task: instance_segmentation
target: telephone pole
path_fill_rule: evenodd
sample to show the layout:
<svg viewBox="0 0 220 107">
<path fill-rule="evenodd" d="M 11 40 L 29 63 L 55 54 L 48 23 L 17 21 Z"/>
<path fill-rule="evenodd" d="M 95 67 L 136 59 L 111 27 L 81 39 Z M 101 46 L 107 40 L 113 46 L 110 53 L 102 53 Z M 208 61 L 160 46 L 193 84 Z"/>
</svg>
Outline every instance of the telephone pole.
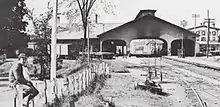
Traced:
<svg viewBox="0 0 220 107">
<path fill-rule="evenodd" d="M 196 30 L 195 29 L 196 29 L 196 25 L 197 23 L 196 22 L 198 17 L 199 19 L 200 15 L 195 13 L 196 14 L 192 14 L 193 19 L 194 17 L 194 31 L 196 34 Z M 194 57 L 196 57 L 196 48 L 195 49 Z M 195 41 L 195 46 L 196 46 L 196 42 Z"/>
<path fill-rule="evenodd" d="M 194 26 L 196 29 L 197 19 L 198 17 L 199 19 L 200 15 L 195 13 L 196 14 L 192 14 L 192 16 L 194 19 Z"/>
<path fill-rule="evenodd" d="M 182 35 L 181 48 L 181 55 L 183 59 L 184 57 L 185 54 L 183 53 L 185 53 L 184 46 L 184 35 L 182 31 L 181 35 Z M 187 27 L 187 21 L 186 20 L 182 20 L 181 23 L 181 24 L 184 29 L 186 25 Z"/>
<path fill-rule="evenodd" d="M 87 26 L 87 36 L 88 36 L 87 41 L 88 49 L 87 47 L 88 57 L 88 65 L 90 68 L 90 28 L 89 27 L 90 23 L 88 23 Z"/>
<path fill-rule="evenodd" d="M 56 38 L 57 34 L 57 16 L 58 4 L 58 0 L 54 0 L 54 4 L 53 9 L 54 10 L 53 13 L 53 17 L 52 21 L 53 21 L 52 25 L 53 23 L 52 28 L 51 43 L 51 63 L 50 78 L 51 80 L 56 79 L 56 46 L 57 36 Z"/>
<path fill-rule="evenodd" d="M 216 20 L 215 19 L 211 19 L 209 16 L 209 10 L 207 10 L 207 19 L 204 20 L 207 20 L 203 23 L 208 23 L 207 29 L 208 31 L 207 37 L 208 35 L 207 40 L 206 53 L 206 57 L 208 58 L 210 50 L 210 45 L 209 47 L 210 43 L 209 45 L 210 37 L 210 23 L 214 23 L 210 21 L 212 20 Z"/>
</svg>

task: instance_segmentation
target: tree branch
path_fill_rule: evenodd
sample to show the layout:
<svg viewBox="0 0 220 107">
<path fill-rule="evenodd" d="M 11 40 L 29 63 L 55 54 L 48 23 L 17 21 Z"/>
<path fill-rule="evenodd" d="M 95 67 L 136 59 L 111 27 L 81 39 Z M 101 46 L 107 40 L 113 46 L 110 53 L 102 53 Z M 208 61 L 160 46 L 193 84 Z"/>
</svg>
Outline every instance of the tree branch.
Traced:
<svg viewBox="0 0 220 107">
<path fill-rule="evenodd" d="M 85 23 L 84 21 L 86 19 L 84 18 L 85 14 L 79 0 L 77 0 L 77 3 L 79 7 L 82 19 L 82 22 Z"/>
<path fill-rule="evenodd" d="M 89 0 L 86 0 L 86 8 L 85 9 L 86 13 L 87 13 Z"/>
<path fill-rule="evenodd" d="M 86 5 L 86 1 L 88 0 L 84 1 L 86 0 L 82 0 L 82 9 L 85 10 Z"/>
<path fill-rule="evenodd" d="M 97 0 L 91 0 L 89 4 L 88 10 L 87 13 L 89 13 L 91 9 L 96 1 Z"/>
</svg>

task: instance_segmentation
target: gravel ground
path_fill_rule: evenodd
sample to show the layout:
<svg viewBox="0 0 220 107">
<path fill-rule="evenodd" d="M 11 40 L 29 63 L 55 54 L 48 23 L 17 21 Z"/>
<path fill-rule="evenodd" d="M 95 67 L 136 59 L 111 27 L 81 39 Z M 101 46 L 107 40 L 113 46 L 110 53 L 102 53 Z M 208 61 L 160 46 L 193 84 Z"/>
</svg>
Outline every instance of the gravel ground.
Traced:
<svg viewBox="0 0 220 107">
<path fill-rule="evenodd" d="M 151 66 L 155 65 L 155 58 L 130 58 L 126 59 L 117 59 L 112 62 L 114 70 L 118 69 L 122 70 L 126 68 L 130 73 L 116 73 L 112 72 L 112 78 L 108 79 L 104 88 L 100 90 L 100 94 L 92 95 L 94 97 L 84 97 L 82 101 L 81 98 L 78 102 L 79 105 L 76 107 L 81 107 L 80 103 L 86 105 L 85 99 L 88 101 L 95 103 L 87 107 L 95 107 L 101 103 L 100 96 L 101 96 L 105 99 L 112 97 L 116 107 L 200 107 L 199 101 L 195 94 L 190 87 L 193 87 L 199 95 L 201 97 L 202 101 L 206 103 L 208 107 L 220 107 L 220 78 L 219 80 L 220 72 L 218 71 L 198 67 L 191 65 L 164 59 L 160 62 L 159 58 L 156 59 L 156 64 L 159 69 L 162 65 L 162 69 L 157 72 L 163 71 L 163 82 L 159 81 L 160 74 L 158 72 L 158 77 L 153 77 L 153 80 L 160 83 L 162 87 L 164 93 L 168 93 L 168 96 L 164 96 L 153 94 L 148 91 L 138 90 L 134 90 L 134 87 L 137 82 L 144 81 L 145 77 L 140 76 L 140 74 L 147 74 L 147 66 Z M 111 61 L 108 62 L 111 63 Z"/>
<path fill-rule="evenodd" d="M 145 72 L 141 66 L 139 69 L 137 64 L 132 64 L 131 62 L 127 62 L 119 60 L 115 60 L 117 61 L 107 61 L 113 65 L 110 67 L 114 69 L 111 75 L 112 78 L 108 79 L 107 80 L 104 87 L 100 90 L 100 93 L 95 94 L 87 96 L 81 97 L 77 103 L 76 104 L 77 107 L 97 107 L 104 101 L 100 99 L 108 100 L 107 99 L 111 96 L 112 100 L 116 106 L 117 107 L 179 107 L 176 105 L 179 105 L 179 101 L 175 101 L 176 99 L 169 96 L 166 96 L 154 94 L 148 91 L 140 90 L 135 90 L 134 87 L 136 86 L 137 82 L 143 82 L 145 79 L 145 77 L 140 77 L 140 74 Z M 114 71 L 118 71 L 117 69 L 123 70 L 125 68 L 130 72 L 128 73 L 117 73 Z M 178 87 L 178 85 L 174 84 L 170 84 L 173 86 Z M 101 96 L 102 98 L 99 97 Z"/>
<path fill-rule="evenodd" d="M 183 84 L 183 81 L 187 82 L 189 84 L 184 86 L 185 88 L 186 91 L 188 87 L 191 86 L 196 89 L 202 100 L 207 103 L 208 107 L 220 107 L 220 78 L 219 80 L 220 72 L 218 71 L 212 70 L 194 66 L 192 65 L 174 62 L 175 61 L 166 60 L 165 59 L 166 63 L 173 65 L 170 69 L 171 70 L 166 70 L 168 75 L 173 75 L 171 76 L 175 79 L 179 78 L 179 84 Z M 187 98 L 190 99 L 192 104 L 196 102 L 195 96 L 193 93 L 192 95 L 188 94 Z M 170 71 L 172 72 L 169 72 Z"/>
</svg>

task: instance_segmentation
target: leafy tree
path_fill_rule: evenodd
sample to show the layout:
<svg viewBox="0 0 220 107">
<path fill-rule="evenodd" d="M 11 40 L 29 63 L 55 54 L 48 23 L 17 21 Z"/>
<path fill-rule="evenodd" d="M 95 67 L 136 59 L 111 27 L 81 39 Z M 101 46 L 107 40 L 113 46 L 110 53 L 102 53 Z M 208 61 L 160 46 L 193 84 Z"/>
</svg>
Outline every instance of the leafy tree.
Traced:
<svg viewBox="0 0 220 107">
<path fill-rule="evenodd" d="M 65 0 L 59 5 L 63 5 L 64 7 L 68 7 L 65 12 L 67 16 L 67 17 L 70 21 L 70 23 L 71 23 L 79 21 L 78 19 L 82 19 L 80 21 L 82 22 L 82 27 L 84 31 L 84 40 L 83 47 L 84 51 L 85 51 L 87 44 L 87 26 L 92 23 L 92 21 L 90 17 L 95 14 L 96 14 L 97 11 L 102 10 L 103 10 L 107 13 L 114 13 L 113 10 L 115 7 L 111 1 L 107 0 Z M 81 16 L 81 18 L 78 17 Z M 96 8 L 93 8 L 94 7 Z"/>
<path fill-rule="evenodd" d="M 0 3 L 0 15 L 1 13 L 0 22 L 0 39 L 0 48 L 4 48 L 6 49 L 8 53 L 14 53 L 14 50 L 22 47 L 26 47 L 27 45 L 28 38 L 26 33 L 25 32 L 26 29 L 25 29 L 28 23 L 27 22 L 23 20 L 24 15 L 28 14 L 27 13 L 26 4 L 25 6 L 24 0 L 1 0 Z"/>
<path fill-rule="evenodd" d="M 33 41 L 36 41 L 36 47 L 34 51 L 36 57 L 35 58 L 34 63 L 36 63 L 40 64 L 41 71 L 40 76 L 41 80 L 42 78 L 43 80 L 49 71 L 50 61 L 50 53 L 48 49 L 50 45 L 51 31 L 51 27 L 49 23 L 49 22 L 52 17 L 52 7 L 49 6 L 50 3 L 48 2 L 47 10 L 44 14 L 40 14 L 40 16 L 38 16 L 34 15 L 34 9 L 30 10 L 29 8 L 28 13 L 28 18 L 32 21 L 34 29 L 34 35 L 32 35 L 30 39 Z"/>
</svg>

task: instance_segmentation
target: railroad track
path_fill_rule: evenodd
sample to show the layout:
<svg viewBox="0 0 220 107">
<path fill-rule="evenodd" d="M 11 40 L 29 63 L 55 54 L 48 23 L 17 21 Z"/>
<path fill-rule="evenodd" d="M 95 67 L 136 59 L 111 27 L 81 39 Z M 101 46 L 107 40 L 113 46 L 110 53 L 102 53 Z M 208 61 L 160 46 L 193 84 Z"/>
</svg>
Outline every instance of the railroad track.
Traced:
<svg viewBox="0 0 220 107">
<path fill-rule="evenodd" d="M 186 87 L 189 87 L 186 90 L 186 94 L 187 92 L 190 96 L 190 94 L 194 94 L 196 97 L 201 107 L 208 107 L 206 102 L 202 101 L 202 99 L 198 93 L 197 91 L 199 91 L 201 93 L 205 93 L 210 96 L 212 96 L 212 98 L 219 99 L 219 97 L 218 97 L 212 93 L 208 91 L 210 91 L 211 90 L 207 90 L 205 89 L 200 87 L 200 88 L 195 89 L 196 85 L 197 85 L 199 84 L 191 83 L 190 83 L 186 80 L 182 78 L 180 79 L 178 79 L 183 81 Z M 175 69 L 175 68 L 182 69 L 181 71 L 185 72 L 184 71 L 184 70 L 189 71 L 197 74 L 199 72 L 197 70 L 197 73 L 195 71 L 195 69 L 200 68 L 204 69 L 204 71 L 208 70 L 209 71 L 213 70 L 213 68 L 204 67 L 202 66 L 198 66 L 194 64 L 181 62 L 179 61 L 171 60 L 166 58 L 165 62 L 164 60 L 162 60 L 171 67 Z M 205 73 L 205 75 L 201 73 L 202 74 L 198 74 L 198 75 L 205 76 L 218 82 L 220 82 L 218 76 L 217 75 L 213 77 L 213 76 L 210 72 L 209 74 L 211 75 L 206 75 Z M 201 83 L 201 84 L 209 86 L 211 84 L 213 83 L 206 84 L 208 83 L 205 84 Z M 203 99 L 207 97 L 208 96 L 203 96 Z M 174 61 L 172 62 L 170 62 L 166 60 Z M 206 82 L 208 81 L 202 80 Z M 217 70 L 215 69 L 214 69 L 215 71 Z M 219 72 L 218 70 L 217 72 Z M 197 78 L 196 76 L 195 78 Z"/>
<path fill-rule="evenodd" d="M 207 104 L 209 102 L 204 102 L 200 96 L 199 93 L 207 93 L 208 96 L 209 94 L 209 99 L 211 95 L 213 97 L 211 98 L 219 99 L 219 97 L 218 97 L 204 88 L 202 87 L 198 87 L 200 83 L 199 84 L 191 82 L 187 82 L 189 81 L 187 80 L 191 78 L 187 78 L 187 74 L 188 73 L 180 73 L 185 71 L 189 72 L 193 72 L 195 74 L 191 77 L 193 78 L 197 81 L 200 80 L 199 74 L 195 77 L 193 76 L 198 73 L 192 71 L 195 71 L 195 69 L 200 68 L 204 70 L 208 70 L 207 69 L 206 67 L 201 67 L 191 64 L 187 63 L 187 64 L 185 63 L 173 60 L 166 59 L 164 60 L 163 58 L 163 60 L 168 68 L 175 69 L 175 70 L 171 72 L 174 72 L 174 76 L 172 75 L 174 77 L 176 76 L 178 80 L 178 81 L 182 81 L 182 82 L 186 88 L 185 91 L 187 94 L 187 95 L 191 96 L 191 98 L 195 100 L 193 101 L 197 103 L 197 106 L 204 107 L 208 107 Z M 213 75 L 204 75 L 204 74 L 200 76 L 207 76 L 209 78 L 214 79 L 216 79 L 211 76 Z M 142 62 L 146 64 L 150 62 L 149 61 L 147 58 L 145 61 L 145 58 Z M 202 85 L 206 85 L 207 87 L 211 84 L 204 83 L 201 83 Z M 154 65 L 154 60 L 152 59 L 150 61 L 152 66 L 153 63 Z M 207 97 L 203 95 L 203 99 L 205 99 Z M 157 66 L 159 66 L 161 65 L 157 63 Z M 158 59 L 157 57 L 157 62 L 159 62 Z M 176 70 L 180 72 L 178 72 L 174 71 Z M 217 78 L 219 77 L 214 76 Z M 217 80 L 218 82 L 220 81 L 218 80 Z M 185 78 L 180 78 L 183 77 Z M 184 77 L 185 75 L 186 77 Z M 203 81 L 205 81 L 204 79 Z"/>
<path fill-rule="evenodd" d="M 178 62 L 192 65 L 205 68 L 215 70 L 220 71 L 220 67 L 212 66 L 208 65 L 210 66 L 203 64 L 193 62 L 189 62 L 175 59 L 166 57 L 163 57 L 163 59 L 171 60 L 174 61 Z"/>
</svg>

